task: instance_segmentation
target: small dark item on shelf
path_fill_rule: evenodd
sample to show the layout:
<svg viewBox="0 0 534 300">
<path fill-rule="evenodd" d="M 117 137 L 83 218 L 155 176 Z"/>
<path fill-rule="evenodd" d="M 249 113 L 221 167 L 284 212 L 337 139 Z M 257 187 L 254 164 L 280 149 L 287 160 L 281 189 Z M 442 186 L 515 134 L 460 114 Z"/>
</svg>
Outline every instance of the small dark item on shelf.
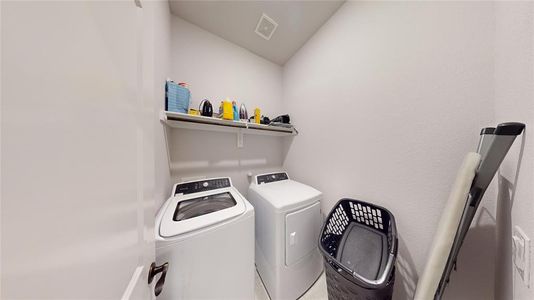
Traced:
<svg viewBox="0 0 534 300">
<path fill-rule="evenodd" d="M 260 124 L 268 125 L 272 122 L 268 117 L 264 116 L 262 116 L 260 120 Z M 249 122 L 254 123 L 255 117 L 256 116 L 251 116 L 248 120 Z"/>
<path fill-rule="evenodd" d="M 286 115 L 281 115 L 277 117 L 270 121 L 272 122 L 288 124 L 290 124 L 290 118 L 288 114 L 284 114 Z"/>
<path fill-rule="evenodd" d="M 199 110 L 202 116 L 212 117 L 213 115 L 213 109 L 212 105 L 209 101 L 208 99 L 204 99 L 199 105 Z"/>
<path fill-rule="evenodd" d="M 260 118 L 260 123 L 266 125 L 270 124 L 271 122 L 271 121 L 268 117 L 264 116 L 262 116 L 261 120 Z"/>
</svg>

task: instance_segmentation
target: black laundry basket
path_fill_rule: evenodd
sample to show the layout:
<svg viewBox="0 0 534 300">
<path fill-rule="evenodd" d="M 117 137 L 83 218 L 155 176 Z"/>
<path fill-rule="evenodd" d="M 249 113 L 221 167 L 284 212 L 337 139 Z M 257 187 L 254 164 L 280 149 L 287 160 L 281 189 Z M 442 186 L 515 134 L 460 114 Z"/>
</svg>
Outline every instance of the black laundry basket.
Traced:
<svg viewBox="0 0 534 300">
<path fill-rule="evenodd" d="M 324 257 L 325 270 L 327 281 L 328 296 L 329 300 L 346 299 L 384 300 L 392 298 L 395 275 L 395 264 L 397 253 L 397 234 L 394 216 L 385 208 L 362 201 L 346 198 L 340 200 L 331 211 L 326 219 L 321 232 L 319 243 L 319 247 Z"/>
</svg>

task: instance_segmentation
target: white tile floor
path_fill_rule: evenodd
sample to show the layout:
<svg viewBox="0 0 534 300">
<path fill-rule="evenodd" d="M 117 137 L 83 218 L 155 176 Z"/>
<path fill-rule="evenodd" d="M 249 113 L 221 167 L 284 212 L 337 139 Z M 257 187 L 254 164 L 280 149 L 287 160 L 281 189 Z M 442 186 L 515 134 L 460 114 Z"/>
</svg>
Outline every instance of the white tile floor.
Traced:
<svg viewBox="0 0 534 300">
<path fill-rule="evenodd" d="M 303 296 L 298 299 L 300 300 L 328 300 L 326 282 L 324 271 L 313 285 Z M 260 278 L 256 271 L 255 280 L 255 300 L 270 300 L 270 299 Z"/>
</svg>

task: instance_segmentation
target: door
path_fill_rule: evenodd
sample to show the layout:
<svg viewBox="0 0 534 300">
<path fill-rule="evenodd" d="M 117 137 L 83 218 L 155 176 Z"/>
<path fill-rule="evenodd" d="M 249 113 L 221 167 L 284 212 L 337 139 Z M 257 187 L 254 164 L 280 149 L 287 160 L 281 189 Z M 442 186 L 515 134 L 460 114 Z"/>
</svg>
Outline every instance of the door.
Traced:
<svg viewBox="0 0 534 300">
<path fill-rule="evenodd" d="M 320 203 L 316 201 L 316 203 L 286 215 L 286 222 L 285 227 L 286 233 L 286 246 L 285 251 L 286 255 L 285 260 L 286 266 L 291 266 L 309 255 L 318 248 L 317 246 L 321 224 Z"/>
<path fill-rule="evenodd" d="M 2 69 L 1 94 L 1 208 L 2 266 L 1 299 L 151 299 L 153 292 L 147 282 L 148 270 L 154 258 L 153 223 L 154 152 L 152 148 L 153 107 L 143 95 L 143 67 L 146 63 L 143 51 L 143 10 L 133 1 L 1 1 Z"/>
</svg>

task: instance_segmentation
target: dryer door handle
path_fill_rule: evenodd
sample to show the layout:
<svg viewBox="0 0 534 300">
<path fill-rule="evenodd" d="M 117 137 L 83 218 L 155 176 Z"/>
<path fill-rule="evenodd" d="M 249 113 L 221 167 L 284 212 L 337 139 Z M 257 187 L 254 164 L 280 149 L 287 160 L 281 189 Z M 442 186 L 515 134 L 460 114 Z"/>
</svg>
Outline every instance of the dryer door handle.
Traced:
<svg viewBox="0 0 534 300">
<path fill-rule="evenodd" d="M 154 279 L 154 278 L 158 273 L 162 273 L 159 279 L 156 283 L 154 290 L 155 297 L 156 296 L 157 296 L 162 292 L 163 286 L 165 282 L 166 275 L 168 268 L 169 263 L 167 262 L 159 266 L 156 266 L 155 262 L 153 262 L 150 267 L 148 275 L 148 284 L 151 284 Z"/>
</svg>

